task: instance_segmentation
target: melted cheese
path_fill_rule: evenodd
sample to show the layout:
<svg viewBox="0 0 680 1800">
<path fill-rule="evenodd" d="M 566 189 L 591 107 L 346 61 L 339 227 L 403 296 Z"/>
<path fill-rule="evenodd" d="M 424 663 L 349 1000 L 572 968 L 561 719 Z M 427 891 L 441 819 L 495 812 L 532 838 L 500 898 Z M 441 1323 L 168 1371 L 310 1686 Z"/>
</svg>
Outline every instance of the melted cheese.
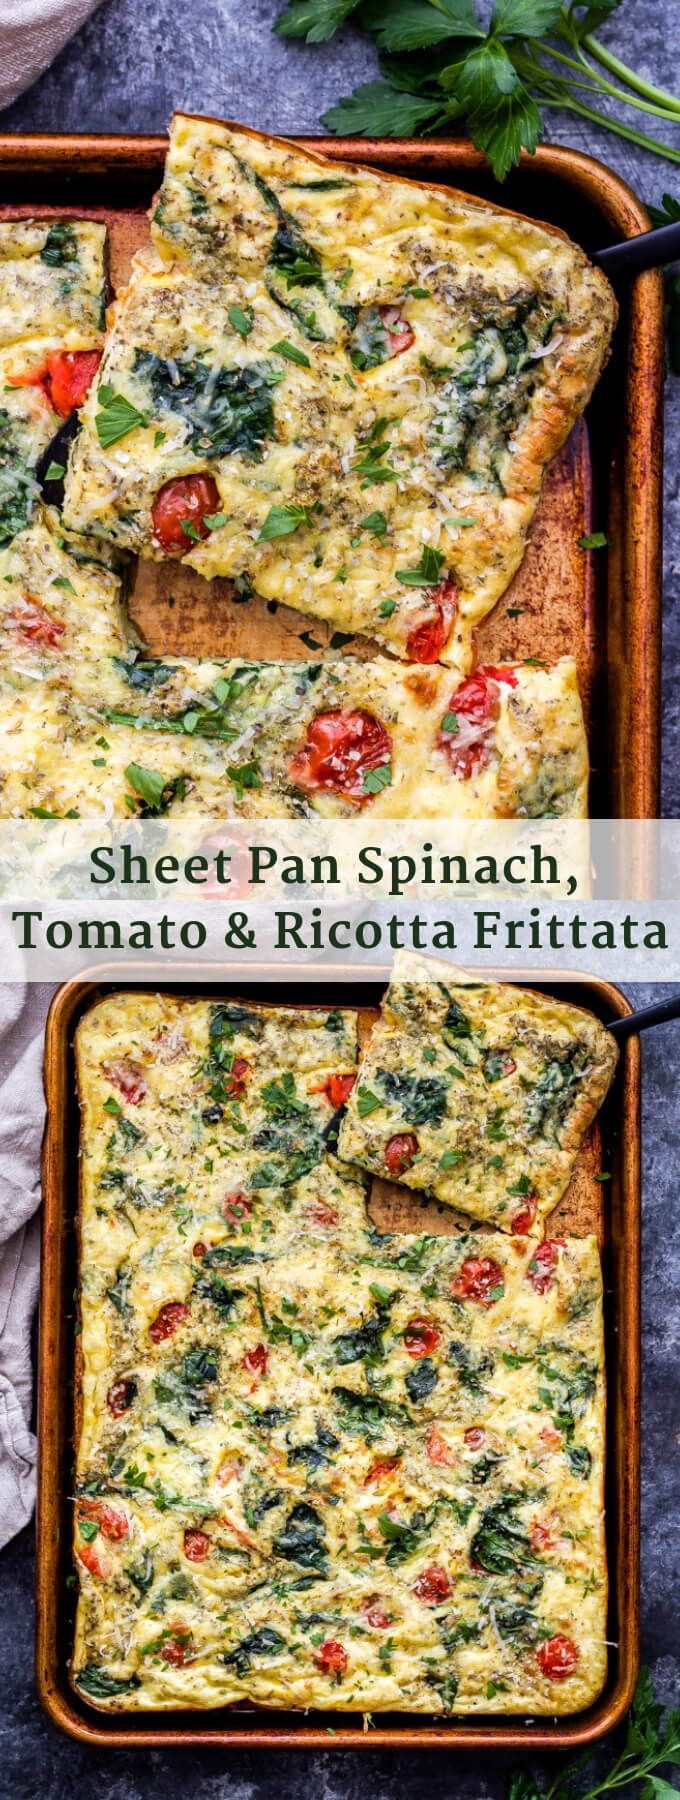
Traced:
<svg viewBox="0 0 680 1800">
<path fill-rule="evenodd" d="M 592 1014 L 567 1003 L 504 984 L 476 980 L 437 961 L 399 952 L 380 1021 L 365 1053 L 341 1131 L 340 1148 L 347 1160 L 424 1192 L 481 1220 L 512 1231 L 520 1217 L 524 1232 L 553 1209 L 567 1186 L 583 1136 L 609 1089 L 619 1056 L 614 1039 Z M 405 1132 L 408 1136 L 403 1169 L 387 1147 Z"/>
<path fill-rule="evenodd" d="M 258 592 L 377 639 L 401 657 L 419 658 L 411 634 L 443 617 L 442 660 L 469 669 L 472 629 L 505 590 L 520 560 L 545 469 L 588 399 L 606 355 L 617 309 L 606 280 L 562 234 L 451 191 L 323 160 L 257 134 L 178 114 L 174 121 L 163 184 L 152 222 L 154 250 L 138 257 L 129 287 L 119 299 L 97 390 L 89 395 L 69 474 L 66 516 L 71 525 L 153 558 L 163 555 L 152 529 L 152 507 L 162 486 L 179 477 L 207 470 L 216 482 L 221 504 L 202 540 L 187 539 L 185 560 L 205 575 L 245 578 Z M 133 409 L 124 436 L 107 442 L 105 409 L 121 397 Z"/>
<path fill-rule="evenodd" d="M 328 1079 L 355 1072 L 354 1014 L 114 994 L 91 1009 L 77 1029 L 77 1061 L 82 1120 L 79 1433 L 75 1511 L 75 1554 L 80 1586 L 72 1680 L 88 1702 L 112 1710 L 212 1707 L 252 1700 L 264 1706 L 439 1713 L 564 1713 L 594 1700 L 605 1676 L 606 1576 L 603 1531 L 603 1360 L 600 1268 L 594 1239 L 567 1239 L 543 1280 L 533 1244 L 497 1235 L 447 1238 L 379 1237 L 367 1223 L 361 1175 L 335 1157 L 339 1092 Z M 495 1282 L 485 1304 L 459 1295 L 471 1257 L 491 1264 Z M 553 1677 L 551 1659 L 567 1639 L 571 1668 Z"/>
<path fill-rule="evenodd" d="M 492 682 L 493 708 L 468 771 L 459 772 L 447 746 L 462 743 L 468 723 L 462 714 L 456 732 L 449 725 L 456 703 L 457 678 L 441 666 L 407 668 L 385 658 L 278 664 L 148 658 L 132 635 L 121 597 L 120 575 L 103 561 L 93 540 L 64 538 L 57 516 L 49 512 L 0 552 L 0 816 L 24 816 L 37 808 L 48 813 L 126 817 L 139 800 L 125 771 L 133 764 L 164 778 L 164 811 L 182 815 L 203 812 L 211 817 L 358 816 L 358 803 L 322 787 L 306 794 L 296 785 L 293 766 L 318 715 L 366 712 L 384 728 L 390 783 L 361 797 L 361 811 L 383 818 L 529 816 L 586 817 L 588 765 L 583 719 L 574 663 L 566 658 L 553 666 L 509 665 L 512 681 Z"/>
</svg>

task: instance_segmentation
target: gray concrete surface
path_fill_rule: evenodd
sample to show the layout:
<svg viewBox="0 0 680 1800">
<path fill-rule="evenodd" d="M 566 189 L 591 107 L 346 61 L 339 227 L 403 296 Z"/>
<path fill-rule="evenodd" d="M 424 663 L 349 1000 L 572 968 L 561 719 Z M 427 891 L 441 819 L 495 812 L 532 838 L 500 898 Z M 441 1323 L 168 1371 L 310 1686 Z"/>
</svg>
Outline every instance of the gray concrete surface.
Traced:
<svg viewBox="0 0 680 1800">
<path fill-rule="evenodd" d="M 365 39 L 348 27 L 336 41 L 315 51 L 271 37 L 276 0 L 104 0 L 104 4 L 41 80 L 0 117 L 0 129 L 13 131 L 162 130 L 174 105 L 223 115 L 282 132 L 314 130 L 325 107 L 374 70 L 373 52 Z M 503 1800 L 508 1768 L 503 1758 L 404 1754 L 281 1753 L 276 1763 L 267 1752 L 107 1754 L 75 1747 L 46 1724 L 35 1698 L 32 1673 L 33 1581 L 32 1533 L 27 1532 L 0 1555 L 0 1795 L 27 1800 L 140 1800 L 272 1800 L 366 1800 Z M 643 1649 L 664 1699 L 678 1701 L 680 1666 L 677 1625 L 680 1554 L 680 1403 L 677 1374 L 680 1353 L 680 1259 L 676 1219 L 680 1119 L 677 1106 L 679 1031 L 671 1025 L 646 1040 L 644 1060 L 644 1286 Z M 670 380 L 667 391 L 664 666 L 664 815 L 680 814 L 680 532 L 680 382 Z M 604 31 L 608 45 L 650 78 L 668 86 L 675 77 L 680 10 L 673 0 L 626 0 Z M 644 198 L 656 201 L 664 190 L 680 192 L 680 173 L 665 162 L 557 112 L 550 119 L 550 136 L 589 151 L 610 162 Z M 663 994 L 664 989 L 630 989 L 639 1004 Z M 611 1753 L 605 1747 L 595 1761 L 600 1776 Z"/>
</svg>

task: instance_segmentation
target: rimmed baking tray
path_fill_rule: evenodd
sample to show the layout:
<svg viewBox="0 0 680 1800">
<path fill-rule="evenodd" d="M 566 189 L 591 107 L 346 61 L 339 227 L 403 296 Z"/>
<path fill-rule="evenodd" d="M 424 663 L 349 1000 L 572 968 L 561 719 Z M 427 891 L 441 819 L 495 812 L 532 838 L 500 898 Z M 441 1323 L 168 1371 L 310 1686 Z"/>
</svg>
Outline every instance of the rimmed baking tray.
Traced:
<svg viewBox="0 0 680 1800">
<path fill-rule="evenodd" d="M 496 662 L 507 657 L 576 655 L 587 719 L 592 769 L 591 815 L 598 817 L 654 818 L 659 809 L 660 550 L 663 353 L 663 295 L 661 274 L 649 271 L 621 290 L 621 317 L 610 362 L 589 409 L 547 476 L 524 563 L 510 588 L 477 634 L 477 660 Z M 481 156 L 465 141 L 426 142 L 320 138 L 301 142 L 333 158 L 348 158 L 397 174 L 447 183 L 561 227 L 589 251 L 648 228 L 648 215 L 628 186 L 605 165 L 570 150 L 545 145 L 521 162 L 502 189 L 495 185 Z M 146 211 L 161 178 L 167 141 L 162 137 L 0 136 L 1 217 L 76 213 L 104 220 L 109 226 L 113 288 L 125 281 L 133 251 L 148 235 Z M 270 601 L 236 605 L 229 582 L 207 583 L 190 570 L 140 563 L 131 597 L 131 611 L 155 653 L 304 657 L 326 647 L 333 628 Z M 608 529 L 609 551 L 583 552 L 577 542 L 594 527 Z M 346 654 L 367 652 L 367 639 L 348 644 Z"/>
<path fill-rule="evenodd" d="M 362 1715 L 284 1712 L 244 1707 L 195 1712 L 106 1715 L 91 1708 L 69 1685 L 68 1662 L 72 1641 L 74 1596 L 70 1508 L 74 1411 L 76 1247 L 79 1133 L 73 1046 L 74 1031 L 85 1010 L 106 991 L 163 988 L 162 972 L 149 966 L 143 983 L 125 970 L 65 984 L 52 1003 L 46 1033 L 45 1080 L 48 1114 L 43 1156 L 42 1286 L 38 1386 L 37 1620 L 36 1671 L 39 1696 L 51 1720 L 76 1740 L 105 1747 L 402 1747 L 411 1749 L 574 1748 L 595 1741 L 619 1723 L 631 1702 L 637 1674 L 639 1619 L 639 1499 L 640 1057 L 637 1039 L 625 1041 L 613 1090 L 581 1150 L 572 1185 L 552 1218 L 556 1228 L 598 1232 L 603 1254 L 608 1398 L 606 1498 L 610 1601 L 608 1627 L 609 1673 L 601 1698 L 584 1712 L 559 1719 L 430 1719 L 401 1714 L 377 1715 L 367 1731 Z M 248 989 L 250 997 L 269 1002 L 355 1006 L 362 1011 L 378 1005 L 384 983 L 353 986 L 338 981 L 279 984 L 274 970 Z M 451 1226 L 442 1209 L 433 1208 L 429 1220 L 417 1199 L 412 1219 L 402 1190 L 394 1212 L 384 1191 L 371 1196 L 370 1211 L 378 1227 L 438 1231 Z M 604 1021 L 631 1011 L 622 992 L 604 981 L 584 976 L 559 984 L 560 997 L 591 1007 Z M 213 982 L 191 983 L 191 998 L 238 997 L 238 982 Z M 542 991 L 556 991 L 556 980 L 524 977 Z"/>
</svg>

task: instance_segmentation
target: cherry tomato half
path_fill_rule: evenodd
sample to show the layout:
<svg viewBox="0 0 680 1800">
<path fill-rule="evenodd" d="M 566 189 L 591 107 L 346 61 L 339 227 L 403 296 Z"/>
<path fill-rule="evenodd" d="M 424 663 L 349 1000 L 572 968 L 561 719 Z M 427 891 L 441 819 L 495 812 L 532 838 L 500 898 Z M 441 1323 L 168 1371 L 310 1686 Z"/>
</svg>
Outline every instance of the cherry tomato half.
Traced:
<svg viewBox="0 0 680 1800">
<path fill-rule="evenodd" d="M 430 1356 L 440 1342 L 440 1332 L 434 1322 L 426 1317 L 418 1316 L 408 1321 L 404 1331 L 404 1344 L 408 1354 L 415 1359 Z"/>
<path fill-rule="evenodd" d="M 572 1639 L 560 1633 L 540 1645 L 536 1653 L 536 1658 L 542 1673 L 548 1680 L 559 1680 L 567 1678 L 574 1672 L 579 1660 L 579 1652 Z"/>
<path fill-rule="evenodd" d="M 390 766 L 391 750 L 390 740 L 384 726 L 369 711 L 357 711 L 319 713 L 308 726 L 306 743 L 291 759 L 288 771 L 291 782 L 306 792 L 326 791 L 334 793 L 358 805 L 366 804 L 371 798 L 371 791 L 365 787 L 365 778 L 376 769 Z"/>
<path fill-rule="evenodd" d="M 447 1573 L 443 1568 L 432 1565 L 419 1575 L 413 1586 L 413 1592 L 422 1603 L 429 1605 L 439 1605 L 451 1595 L 451 1583 Z"/>
<path fill-rule="evenodd" d="M 502 1296 L 504 1289 L 504 1281 L 503 1270 L 494 1259 L 485 1257 L 479 1258 L 472 1257 L 465 1260 L 462 1265 L 458 1276 L 452 1284 L 452 1292 L 455 1298 L 465 1300 L 473 1300 L 485 1306 L 491 1305 Z"/>
<path fill-rule="evenodd" d="M 189 1317 L 190 1309 L 187 1304 L 176 1301 L 164 1303 L 149 1327 L 149 1335 L 153 1343 L 160 1343 L 172 1336 L 185 1320 Z"/>
<path fill-rule="evenodd" d="M 445 717 L 452 715 L 456 722 L 456 730 L 440 728 L 437 744 L 447 754 L 453 773 L 462 779 L 468 779 L 488 764 L 493 726 L 500 713 L 500 683 L 515 688 L 518 679 L 515 670 L 510 666 L 482 665 L 463 681 L 452 695 Z"/>
<path fill-rule="evenodd" d="M 21 600 L 7 618 L 7 623 L 16 636 L 29 646 L 37 646 L 41 648 L 56 648 L 64 634 L 66 628 L 64 623 L 53 616 L 40 602 L 28 598 Z"/>
<path fill-rule="evenodd" d="M 436 662 L 449 638 L 458 603 L 459 591 L 457 583 L 451 575 L 446 575 L 437 588 L 432 590 L 429 597 L 430 613 L 422 622 L 413 628 L 407 639 L 407 654 L 411 661 L 428 664 Z"/>
<path fill-rule="evenodd" d="M 153 538 L 166 554 L 185 554 L 197 537 L 203 540 L 209 536 L 209 528 L 204 519 L 219 513 L 221 506 L 220 494 L 214 479 L 208 475 L 198 473 L 172 479 L 164 484 L 157 495 L 152 508 Z"/>
<path fill-rule="evenodd" d="M 101 1069 L 104 1076 L 117 1090 L 128 1103 L 135 1106 L 141 1104 L 147 1093 L 147 1084 L 142 1068 L 130 1058 L 124 1058 L 101 1064 Z"/>
<path fill-rule="evenodd" d="M 395 1177 L 401 1175 L 411 1166 L 419 1151 L 419 1144 L 416 1136 L 412 1131 L 394 1135 L 388 1142 L 385 1148 L 384 1155 L 385 1164 L 390 1174 Z"/>
<path fill-rule="evenodd" d="M 185 1557 L 190 1561 L 196 1563 L 204 1561 L 211 1549 L 211 1541 L 207 1534 L 198 1528 L 188 1528 L 184 1530 L 183 1541 L 183 1549 Z"/>
</svg>

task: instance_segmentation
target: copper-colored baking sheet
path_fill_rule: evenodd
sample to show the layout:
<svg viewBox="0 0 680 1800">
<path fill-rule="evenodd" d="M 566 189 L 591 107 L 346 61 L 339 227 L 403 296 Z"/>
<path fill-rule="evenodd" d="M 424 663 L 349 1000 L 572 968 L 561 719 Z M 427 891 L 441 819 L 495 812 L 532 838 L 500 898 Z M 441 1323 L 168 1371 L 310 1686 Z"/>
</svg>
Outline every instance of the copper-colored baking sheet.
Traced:
<svg viewBox="0 0 680 1800">
<path fill-rule="evenodd" d="M 477 659 L 492 662 L 506 657 L 576 655 L 587 720 L 593 773 L 591 800 L 592 816 L 651 818 L 658 814 L 659 729 L 661 400 L 663 377 L 663 299 L 661 274 L 648 271 L 621 293 L 622 309 L 612 359 L 587 414 L 548 473 L 523 567 L 477 636 Z M 501 191 L 469 143 L 316 139 L 305 143 L 334 158 L 351 158 L 394 173 L 448 183 L 559 226 L 590 250 L 647 228 L 647 214 L 631 190 L 606 166 L 569 150 L 544 146 L 520 164 Z M 112 286 L 125 282 L 133 251 L 147 236 L 146 210 L 161 179 L 166 142 L 162 137 L 0 137 L 1 217 L 74 213 L 102 219 L 110 229 Z M 188 569 L 145 563 L 134 574 L 130 610 L 154 652 L 286 657 L 315 655 L 329 643 L 333 628 L 261 599 L 237 605 L 228 582 L 209 583 Z M 593 528 L 608 530 L 609 552 L 585 553 L 576 540 Z M 345 646 L 345 654 L 366 654 L 371 642 L 357 639 Z"/>
<path fill-rule="evenodd" d="M 575 1747 L 593 1742 L 618 1724 L 630 1704 L 637 1674 L 639 1618 L 639 1438 L 640 1061 L 638 1040 L 626 1041 L 615 1083 L 601 1116 L 584 1143 L 570 1188 L 552 1220 L 563 1230 L 597 1231 L 604 1260 L 608 1420 L 606 1495 L 608 1564 L 610 1577 L 609 1672 L 603 1695 L 586 1711 L 559 1720 L 429 1719 L 400 1714 L 376 1715 L 368 1730 L 361 1716 L 229 1708 L 212 1711 L 107 1716 L 89 1707 L 71 1688 L 67 1672 L 73 1629 L 70 1495 L 73 1489 L 74 1375 L 76 1356 L 74 1293 L 76 1287 L 79 1125 L 73 1049 L 74 1032 L 83 1012 L 106 991 L 162 987 L 162 973 L 149 966 L 143 983 L 121 971 L 65 984 L 52 1003 L 46 1035 L 45 1079 L 48 1114 L 43 1160 L 44 1197 L 38 1403 L 37 1620 L 36 1670 L 39 1695 L 51 1721 L 82 1742 L 108 1747 L 208 1746 L 389 1747 L 462 1749 Z M 266 1002 L 357 1006 L 363 1031 L 370 1029 L 381 994 L 380 986 L 339 983 L 282 986 L 273 972 L 249 990 L 249 996 Z M 369 1210 L 379 1228 L 438 1232 L 456 1228 L 450 1212 L 375 1182 Z M 620 991 L 604 981 L 577 976 L 559 987 L 559 997 L 588 1006 L 606 1021 L 631 1010 Z M 239 987 L 207 981 L 191 985 L 191 997 L 236 997 Z M 550 993 L 556 986 L 545 975 L 530 984 Z"/>
</svg>

